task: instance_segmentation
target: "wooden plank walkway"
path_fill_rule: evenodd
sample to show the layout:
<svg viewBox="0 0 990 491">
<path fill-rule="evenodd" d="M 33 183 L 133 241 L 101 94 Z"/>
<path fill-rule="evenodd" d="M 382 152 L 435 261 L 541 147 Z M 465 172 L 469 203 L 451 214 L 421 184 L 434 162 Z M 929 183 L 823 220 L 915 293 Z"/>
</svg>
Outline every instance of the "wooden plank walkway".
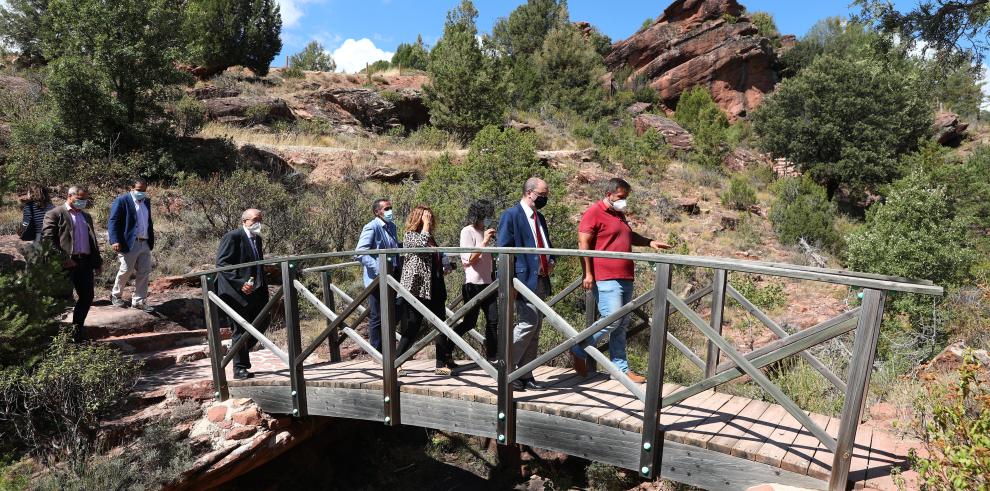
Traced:
<svg viewBox="0 0 990 491">
<path fill-rule="evenodd" d="M 708 390 L 664 410 L 660 416 L 668 440 L 762 463 L 791 472 L 827 481 L 832 460 L 832 453 L 779 405 Z M 535 370 L 535 378 L 548 385 L 546 390 L 517 392 L 518 409 L 555 416 L 641 433 L 643 404 L 628 392 L 622 385 L 603 374 L 580 378 L 573 370 L 543 366 Z M 495 405 L 497 396 L 494 381 L 474 365 L 467 365 L 450 377 L 433 374 L 434 361 L 423 359 L 405 362 L 399 379 L 401 393 Z M 858 432 L 850 477 L 858 488 L 895 489 L 890 475 L 893 468 L 906 469 L 906 454 L 909 447 L 897 438 L 877 431 L 871 425 L 862 425 Z M 318 363 L 305 366 L 306 386 L 345 389 L 382 390 L 381 367 L 371 360 L 347 361 L 335 364 Z M 281 361 L 267 351 L 252 352 L 256 377 L 248 380 L 230 380 L 230 387 L 272 387 L 273 394 L 289 385 L 288 373 Z M 838 419 L 810 413 L 811 418 L 834 436 L 838 430 Z M 663 395 L 674 393 L 683 387 L 673 384 L 664 384 Z"/>
</svg>

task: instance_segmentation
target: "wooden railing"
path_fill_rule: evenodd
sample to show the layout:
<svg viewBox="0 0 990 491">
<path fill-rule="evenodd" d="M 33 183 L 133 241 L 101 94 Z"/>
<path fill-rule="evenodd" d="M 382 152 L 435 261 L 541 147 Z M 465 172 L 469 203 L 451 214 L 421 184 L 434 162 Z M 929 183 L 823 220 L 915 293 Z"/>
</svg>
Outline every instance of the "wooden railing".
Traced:
<svg viewBox="0 0 990 491">
<path fill-rule="evenodd" d="M 699 393 L 743 376 L 749 377 L 834 454 L 829 489 L 846 489 L 856 432 L 864 410 L 887 291 L 941 296 L 943 289 L 926 281 L 830 269 L 762 262 L 691 256 L 542 249 L 538 251 L 561 258 L 566 256 L 619 258 L 648 263 L 653 269 L 653 287 L 605 318 L 596 320 L 592 294 L 588 293 L 584 328 L 575 327 L 554 310 L 554 306 L 582 286 L 579 277 L 546 301 L 513 276 L 515 255 L 536 253 L 536 248 L 425 248 L 340 252 L 273 259 L 190 274 L 201 276 L 216 396 L 221 400 L 229 397 L 225 371 L 238 347 L 249 338 L 243 336 L 223 355 L 218 318 L 221 311 L 289 367 L 293 416 L 307 416 L 305 361 L 326 341 L 332 362 L 339 362 L 341 336 L 346 336 L 382 366 L 384 425 L 401 425 L 398 368 L 440 335 L 447 337 L 491 378 L 497 389 L 496 429 L 499 445 L 515 444 L 516 405 L 511 383 L 578 345 L 595 362 L 644 404 L 639 473 L 654 478 L 663 452 L 664 429 L 659 422 L 663 410 Z M 754 273 L 863 288 L 860 306 L 810 328 L 790 335 L 728 282 L 731 273 Z M 390 274 L 388 256 L 423 252 L 452 254 L 486 252 L 497 254 L 497 280 L 465 304 L 459 297 L 447 307 L 445 319 L 435 315 Z M 831 436 L 762 372 L 762 368 L 797 354 L 845 395 L 837 438 Z M 219 272 L 262 264 L 279 264 L 282 283 L 258 316 L 250 321 L 241 317 L 215 293 L 215 278 Z M 634 383 L 587 339 L 627 314 L 640 320 L 629 332 L 649 330 L 649 354 L 645 385 Z M 522 367 L 511 366 L 516 299 L 520 297 L 536 307 L 549 326 L 563 334 L 564 340 Z M 495 294 L 499 301 L 499 357 L 494 366 L 454 330 L 471 308 Z M 750 353 L 741 353 L 721 335 L 726 298 L 732 298 L 779 339 Z M 356 262 L 322 265 L 301 269 L 303 262 L 323 262 L 370 253 L 376 256 L 382 274 L 352 298 L 332 281 L 334 272 L 358 266 Z M 703 379 L 665 397 L 661 397 L 668 343 L 704 373 Z M 855 330 L 852 357 L 845 382 L 813 355 L 808 349 Z M 402 297 L 407 308 L 416 309 L 432 329 L 405 353 L 396 353 L 396 299 Z M 671 290 L 673 266 L 689 266 L 714 270 L 712 284 L 683 299 Z M 362 304 L 377 289 L 381 298 L 382 348 L 380 352 L 356 332 L 357 325 L 370 313 Z M 669 330 L 669 317 L 679 312 L 706 340 L 703 358 Z M 300 297 L 312 305 L 326 321 L 324 329 L 303 347 L 299 321 Z M 286 351 L 265 336 L 273 308 L 281 300 L 284 305 Z M 322 295 L 318 297 L 299 279 L 305 275 L 319 275 Z M 710 315 L 707 321 L 690 306 L 710 296 Z M 484 338 L 472 328 L 466 334 L 477 343 Z M 729 360 L 718 363 L 722 354 Z"/>
</svg>

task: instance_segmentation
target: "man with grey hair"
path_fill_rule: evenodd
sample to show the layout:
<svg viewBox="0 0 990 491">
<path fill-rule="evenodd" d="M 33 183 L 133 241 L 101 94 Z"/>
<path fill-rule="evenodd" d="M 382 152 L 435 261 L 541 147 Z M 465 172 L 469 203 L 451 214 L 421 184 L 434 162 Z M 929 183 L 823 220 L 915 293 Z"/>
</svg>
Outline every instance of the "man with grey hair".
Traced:
<svg viewBox="0 0 990 491">
<path fill-rule="evenodd" d="M 65 205 L 50 209 L 44 216 L 42 231 L 42 240 L 62 256 L 62 265 L 77 296 L 72 315 L 73 339 L 78 342 L 86 339 L 84 325 L 94 297 L 94 277 L 101 272 L 102 264 L 92 218 L 90 214 L 84 211 L 89 201 L 88 190 L 82 186 L 73 186 L 68 189 Z"/>
<path fill-rule="evenodd" d="M 546 219 L 538 210 L 546 206 L 549 198 L 549 187 L 545 181 L 537 177 L 531 177 L 524 183 L 522 197 L 519 203 L 503 212 L 500 217 L 497 233 L 497 247 L 552 248 Z M 542 317 L 534 305 L 518 294 L 516 301 L 517 322 L 513 329 L 512 360 L 506 360 L 516 368 L 523 366 L 536 358 L 542 321 Z M 552 256 L 545 254 L 520 254 L 515 256 L 514 275 L 540 298 L 544 299 L 550 295 L 550 278 L 555 262 Z M 529 373 L 512 382 L 515 390 L 537 390 L 545 388 Z"/>
<path fill-rule="evenodd" d="M 253 322 L 269 300 L 268 284 L 262 266 L 254 265 L 221 272 L 217 276 L 217 290 L 219 297 L 248 322 Z M 220 267 L 256 262 L 264 259 L 262 238 L 260 234 L 262 226 L 263 215 L 261 211 L 256 209 L 246 209 L 241 216 L 241 227 L 226 233 L 219 243 L 216 265 Z M 236 343 L 241 337 L 246 335 L 250 337 L 234 355 L 234 379 L 246 379 L 254 376 L 249 370 L 251 366 L 249 352 L 258 341 L 236 322 L 232 322 L 233 334 L 231 343 Z"/>
</svg>

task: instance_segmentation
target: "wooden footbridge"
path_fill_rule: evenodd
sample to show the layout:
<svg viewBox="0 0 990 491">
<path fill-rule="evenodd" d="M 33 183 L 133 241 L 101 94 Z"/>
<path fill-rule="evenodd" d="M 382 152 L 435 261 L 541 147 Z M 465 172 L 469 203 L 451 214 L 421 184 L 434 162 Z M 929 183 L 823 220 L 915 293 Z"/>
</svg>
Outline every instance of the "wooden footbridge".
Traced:
<svg viewBox="0 0 990 491">
<path fill-rule="evenodd" d="M 258 318 L 246 321 L 213 292 L 215 274 L 233 267 L 190 274 L 201 276 L 217 398 L 250 397 L 266 412 L 372 420 L 391 426 L 403 424 L 492 438 L 501 445 L 523 444 L 557 451 L 638 471 L 645 478 L 661 477 L 708 489 L 740 489 L 771 482 L 803 488 L 839 490 L 854 486 L 892 487 L 891 470 L 903 467 L 909 445 L 862 422 L 887 291 L 941 296 L 943 289 L 928 282 L 847 271 L 751 261 L 659 254 L 636 254 L 542 249 L 558 257 L 583 256 L 623 258 L 650 265 L 653 287 L 607 318 L 595 319 L 593 304 L 586 302 L 585 326 L 576 327 L 555 311 L 553 307 L 580 288 L 580 278 L 544 301 L 513 277 L 515 256 L 536 251 L 522 248 L 431 248 L 374 251 L 384 272 L 388 255 L 438 251 L 447 254 L 481 251 L 497 253 L 498 280 L 466 304 L 456 298 L 442 319 L 429 311 L 391 276 L 382 276 L 353 297 L 333 281 L 335 271 L 357 264 L 335 262 L 355 256 L 355 251 L 272 259 L 256 263 L 279 266 L 282 283 Z M 861 290 L 859 305 L 838 316 L 791 335 L 729 284 L 731 273 L 749 273 L 843 285 Z M 763 368 L 794 356 L 800 356 L 845 395 L 839 419 L 804 411 L 764 374 Z M 649 354 L 645 385 L 634 383 L 586 339 L 625 314 L 637 319 L 630 331 L 649 331 Z M 505 361 L 512 358 L 511 335 L 517 297 L 533 303 L 544 316 L 544 328 L 560 331 L 564 341 L 540 354 L 536 360 L 516 369 Z M 463 339 L 453 330 L 469 309 L 490 295 L 497 295 L 500 315 L 499 359 L 491 364 L 471 345 L 482 337 L 471 329 Z M 229 381 L 229 365 L 236 347 L 224 351 L 219 332 L 221 311 L 249 332 L 266 349 L 253 353 L 257 378 Z M 726 298 L 731 298 L 779 339 L 745 354 L 721 335 Z M 434 375 L 434 361 L 412 358 L 438 336 L 447 336 L 473 361 L 450 376 Z M 405 353 L 396 353 L 395 319 L 398 299 L 420 311 L 433 329 Z M 817 359 L 809 349 L 849 333 L 853 339 L 852 354 L 843 378 Z M 383 351 L 376 350 L 354 330 L 369 313 L 362 304 L 376 288 L 381 295 Z M 669 345 L 705 373 L 703 379 L 685 386 L 664 382 L 666 354 Z M 680 266 L 713 270 L 712 283 L 683 299 L 671 290 L 673 268 Z M 582 378 L 571 370 L 546 365 L 575 346 L 581 346 L 605 373 Z M 667 328 L 673 314 L 681 315 L 707 340 L 703 354 L 695 353 Z M 739 377 L 749 377 L 775 404 L 712 390 Z M 300 306 L 324 316 L 326 325 L 320 334 L 304 341 L 300 328 Z M 280 346 L 266 336 L 266 328 L 277 304 L 283 304 L 286 343 Z M 341 361 L 339 347 L 344 335 L 370 355 L 370 359 Z M 536 379 L 548 385 L 545 390 L 512 391 L 512 382 L 534 369 Z M 707 299 L 710 310 L 707 319 L 691 307 Z M 314 354 L 326 342 L 331 360 L 317 360 Z"/>
</svg>

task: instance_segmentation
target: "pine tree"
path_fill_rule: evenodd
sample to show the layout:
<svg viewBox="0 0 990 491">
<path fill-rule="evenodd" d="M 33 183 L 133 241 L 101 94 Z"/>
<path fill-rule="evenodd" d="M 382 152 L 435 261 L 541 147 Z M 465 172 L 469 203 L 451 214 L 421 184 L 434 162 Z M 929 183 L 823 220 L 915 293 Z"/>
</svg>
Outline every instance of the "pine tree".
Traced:
<svg viewBox="0 0 990 491">
<path fill-rule="evenodd" d="M 331 72 L 336 69 L 336 65 L 333 59 L 320 43 L 314 40 L 309 43 L 303 50 L 289 58 L 289 66 L 296 69 L 314 71 Z"/>
<path fill-rule="evenodd" d="M 188 61 L 202 68 L 204 78 L 213 76 L 232 66 L 241 65 L 250 69 L 260 76 L 266 75 L 275 56 L 282 48 L 280 37 L 282 24 L 279 6 L 275 0 L 188 0 L 185 11 L 184 33 L 187 39 L 187 53 Z"/>
</svg>

